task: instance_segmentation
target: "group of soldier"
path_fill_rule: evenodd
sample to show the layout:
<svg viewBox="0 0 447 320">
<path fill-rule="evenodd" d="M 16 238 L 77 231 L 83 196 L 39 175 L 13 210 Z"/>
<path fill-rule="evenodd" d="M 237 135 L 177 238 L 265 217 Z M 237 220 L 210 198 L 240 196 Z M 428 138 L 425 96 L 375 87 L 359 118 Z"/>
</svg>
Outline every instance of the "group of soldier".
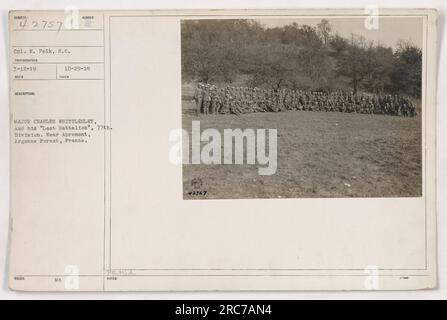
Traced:
<svg viewBox="0 0 447 320">
<path fill-rule="evenodd" d="M 358 113 L 371 114 L 382 114 L 411 117 L 417 115 L 417 111 L 410 99 L 398 95 L 384 94 L 377 95 L 340 91 L 325 92 L 321 91 L 311 91 L 284 89 L 279 90 L 243 87 L 219 87 L 206 83 L 199 83 L 196 88 L 194 98 L 198 114 L 237 114 L 260 112 L 277 112 L 289 110 L 294 110 L 336 112 Z"/>
</svg>

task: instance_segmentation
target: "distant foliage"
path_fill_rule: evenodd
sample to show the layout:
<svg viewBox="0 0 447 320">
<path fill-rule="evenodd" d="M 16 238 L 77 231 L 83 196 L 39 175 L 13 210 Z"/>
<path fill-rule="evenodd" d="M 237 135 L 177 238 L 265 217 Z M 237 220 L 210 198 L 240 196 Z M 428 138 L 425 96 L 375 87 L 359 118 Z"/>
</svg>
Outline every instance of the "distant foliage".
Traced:
<svg viewBox="0 0 447 320">
<path fill-rule="evenodd" d="M 219 83 L 231 83 L 244 78 L 244 85 L 275 89 L 285 88 L 316 90 L 322 91 L 343 89 L 356 92 L 361 91 L 375 93 L 397 93 L 420 98 L 421 90 L 422 50 L 409 42 L 401 42 L 394 52 L 392 48 L 370 42 L 361 37 L 353 35 L 348 39 L 333 32 L 329 21 L 324 19 L 315 27 L 293 23 L 282 27 L 264 28 L 258 21 L 241 19 L 207 20 L 186 20 L 182 22 L 182 70 L 184 80 L 188 80 Z"/>
<path fill-rule="evenodd" d="M 394 55 L 393 68 L 391 75 L 392 82 L 394 86 L 394 90 L 407 95 L 421 98 L 422 74 L 422 53 L 421 49 L 408 42 L 400 42 Z"/>
<path fill-rule="evenodd" d="M 393 49 L 368 42 L 363 37 L 357 37 L 353 35 L 349 41 L 339 37 L 334 44 L 336 48 L 334 55 L 337 61 L 337 65 L 335 72 L 339 75 L 347 77 L 354 93 L 361 89 L 367 91 L 374 93 L 380 93 L 389 92 L 391 88 L 391 82 L 390 75 L 393 70 Z"/>
</svg>

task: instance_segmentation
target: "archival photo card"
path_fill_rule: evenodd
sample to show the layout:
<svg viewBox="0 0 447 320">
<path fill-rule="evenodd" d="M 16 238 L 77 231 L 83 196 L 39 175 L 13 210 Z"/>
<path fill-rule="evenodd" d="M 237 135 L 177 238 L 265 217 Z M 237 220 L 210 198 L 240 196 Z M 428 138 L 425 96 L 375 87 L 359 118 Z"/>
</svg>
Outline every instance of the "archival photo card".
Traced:
<svg viewBox="0 0 447 320">
<path fill-rule="evenodd" d="M 222 291 L 363 290 L 404 290 L 431 289 L 437 287 L 436 236 L 436 123 L 437 11 L 432 9 L 385 9 L 373 7 L 362 9 L 94 11 L 10 11 L 9 20 L 11 174 L 9 287 L 21 291 Z"/>
</svg>

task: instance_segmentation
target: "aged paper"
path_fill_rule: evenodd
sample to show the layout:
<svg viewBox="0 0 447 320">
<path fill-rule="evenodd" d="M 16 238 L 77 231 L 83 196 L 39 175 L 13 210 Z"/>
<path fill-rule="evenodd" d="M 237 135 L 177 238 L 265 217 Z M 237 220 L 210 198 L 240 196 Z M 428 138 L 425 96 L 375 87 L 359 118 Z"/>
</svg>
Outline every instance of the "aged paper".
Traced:
<svg viewBox="0 0 447 320">
<path fill-rule="evenodd" d="M 435 179 L 437 12 L 431 9 L 328 10 L 98 11 L 12 11 L 9 18 L 10 40 L 11 156 L 10 289 L 30 291 L 291 290 L 407 290 L 436 288 L 436 183 Z"/>
</svg>

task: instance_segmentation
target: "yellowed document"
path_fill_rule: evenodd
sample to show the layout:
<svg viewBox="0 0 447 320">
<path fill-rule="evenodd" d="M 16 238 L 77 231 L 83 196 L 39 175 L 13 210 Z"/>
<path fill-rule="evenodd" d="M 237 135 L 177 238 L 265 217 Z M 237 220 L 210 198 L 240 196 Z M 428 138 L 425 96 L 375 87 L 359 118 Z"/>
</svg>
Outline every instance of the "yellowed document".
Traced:
<svg viewBox="0 0 447 320">
<path fill-rule="evenodd" d="M 9 16 L 10 46 L 11 207 L 9 281 L 11 290 L 38 291 L 305 290 L 405 290 L 436 288 L 436 187 L 435 174 L 437 39 L 436 32 L 437 12 L 430 9 L 373 9 L 347 10 L 103 11 L 12 11 Z"/>
</svg>

